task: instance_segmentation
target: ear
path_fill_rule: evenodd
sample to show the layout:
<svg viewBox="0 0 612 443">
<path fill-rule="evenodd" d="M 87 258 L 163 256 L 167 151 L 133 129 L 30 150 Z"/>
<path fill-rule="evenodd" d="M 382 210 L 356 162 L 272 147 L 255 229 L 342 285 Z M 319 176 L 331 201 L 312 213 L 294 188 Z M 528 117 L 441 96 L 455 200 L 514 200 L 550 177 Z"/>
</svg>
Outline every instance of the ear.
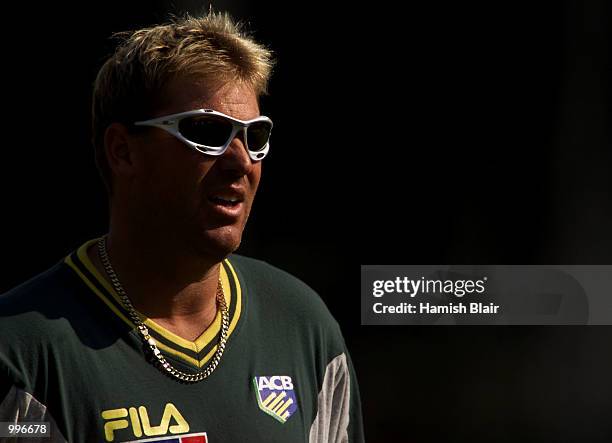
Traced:
<svg viewBox="0 0 612 443">
<path fill-rule="evenodd" d="M 109 166 L 115 176 L 122 177 L 129 177 L 133 175 L 135 171 L 136 144 L 134 137 L 130 134 L 128 129 L 124 124 L 118 123 L 113 123 L 107 127 L 104 136 L 104 146 Z"/>
</svg>

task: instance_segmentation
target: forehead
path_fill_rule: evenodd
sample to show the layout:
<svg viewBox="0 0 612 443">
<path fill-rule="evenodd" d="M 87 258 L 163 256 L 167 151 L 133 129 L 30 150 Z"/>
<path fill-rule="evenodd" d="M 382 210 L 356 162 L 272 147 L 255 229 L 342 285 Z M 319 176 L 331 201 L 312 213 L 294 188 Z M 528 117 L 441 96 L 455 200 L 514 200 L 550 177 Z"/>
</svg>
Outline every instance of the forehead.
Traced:
<svg viewBox="0 0 612 443">
<path fill-rule="evenodd" d="M 176 78 L 167 85 L 163 94 L 162 105 L 155 114 L 160 116 L 198 109 L 212 109 L 242 120 L 248 120 L 260 116 L 257 96 L 252 87 L 242 82 L 232 81 L 214 84 L 202 79 Z"/>
</svg>

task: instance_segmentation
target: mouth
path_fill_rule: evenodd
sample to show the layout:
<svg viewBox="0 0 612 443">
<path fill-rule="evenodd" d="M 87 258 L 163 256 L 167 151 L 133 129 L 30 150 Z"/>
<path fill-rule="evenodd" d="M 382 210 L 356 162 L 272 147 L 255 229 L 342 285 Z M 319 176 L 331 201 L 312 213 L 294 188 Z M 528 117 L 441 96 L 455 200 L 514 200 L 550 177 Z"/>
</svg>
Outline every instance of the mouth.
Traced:
<svg viewBox="0 0 612 443">
<path fill-rule="evenodd" d="M 225 189 L 215 190 L 208 193 L 207 198 L 210 210 L 218 217 L 234 220 L 242 216 L 243 210 L 245 207 L 245 193 L 241 189 L 233 188 L 223 188 Z"/>
<path fill-rule="evenodd" d="M 223 197 L 214 195 L 208 197 L 208 200 L 214 204 L 230 208 L 235 207 L 241 203 L 243 199 L 236 197 Z"/>
</svg>

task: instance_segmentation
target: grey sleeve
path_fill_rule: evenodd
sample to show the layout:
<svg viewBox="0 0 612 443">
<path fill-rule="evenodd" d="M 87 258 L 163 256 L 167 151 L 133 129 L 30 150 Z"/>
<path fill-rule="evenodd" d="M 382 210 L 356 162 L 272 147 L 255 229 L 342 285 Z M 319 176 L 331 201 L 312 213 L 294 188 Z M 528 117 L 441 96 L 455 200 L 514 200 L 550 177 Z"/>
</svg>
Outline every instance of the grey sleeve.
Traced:
<svg viewBox="0 0 612 443">
<path fill-rule="evenodd" d="M 50 438 L 16 438 L 0 437 L 0 443 L 17 442 L 34 442 L 43 441 L 47 443 L 67 443 L 66 439 L 59 430 L 55 422 L 48 412 L 46 406 L 40 402 L 31 394 L 23 390 L 13 386 L 0 404 L 0 421 L 15 423 L 16 424 L 26 422 L 50 422 Z"/>
<path fill-rule="evenodd" d="M 363 441 L 359 396 L 355 380 L 349 369 L 351 365 L 347 360 L 347 355 L 343 353 L 336 357 L 327 365 L 321 390 L 318 395 L 318 409 L 317 414 L 310 428 L 309 443 L 346 443 L 356 441 Z M 358 423 L 351 423 L 351 419 Z M 353 434 L 349 440 L 349 433 Z M 352 381 L 356 386 L 351 386 Z"/>
</svg>

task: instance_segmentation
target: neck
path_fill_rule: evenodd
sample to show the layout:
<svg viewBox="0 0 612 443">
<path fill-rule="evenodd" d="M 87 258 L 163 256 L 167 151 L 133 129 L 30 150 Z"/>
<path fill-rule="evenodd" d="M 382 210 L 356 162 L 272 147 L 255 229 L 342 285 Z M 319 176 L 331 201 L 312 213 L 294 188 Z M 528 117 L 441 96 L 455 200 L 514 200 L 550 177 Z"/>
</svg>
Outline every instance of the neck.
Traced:
<svg viewBox="0 0 612 443">
<path fill-rule="evenodd" d="M 176 242 L 166 242 L 158 237 L 154 242 L 135 234 L 111 227 L 106 245 L 109 258 L 122 286 L 135 309 L 181 337 L 192 340 L 199 336 L 213 321 L 217 311 L 216 298 L 220 268 L 220 262 L 211 258 L 194 256 L 192 252 L 184 248 L 176 247 Z M 109 278 L 99 259 L 96 243 L 88 252 L 89 257 L 104 277 Z"/>
</svg>

